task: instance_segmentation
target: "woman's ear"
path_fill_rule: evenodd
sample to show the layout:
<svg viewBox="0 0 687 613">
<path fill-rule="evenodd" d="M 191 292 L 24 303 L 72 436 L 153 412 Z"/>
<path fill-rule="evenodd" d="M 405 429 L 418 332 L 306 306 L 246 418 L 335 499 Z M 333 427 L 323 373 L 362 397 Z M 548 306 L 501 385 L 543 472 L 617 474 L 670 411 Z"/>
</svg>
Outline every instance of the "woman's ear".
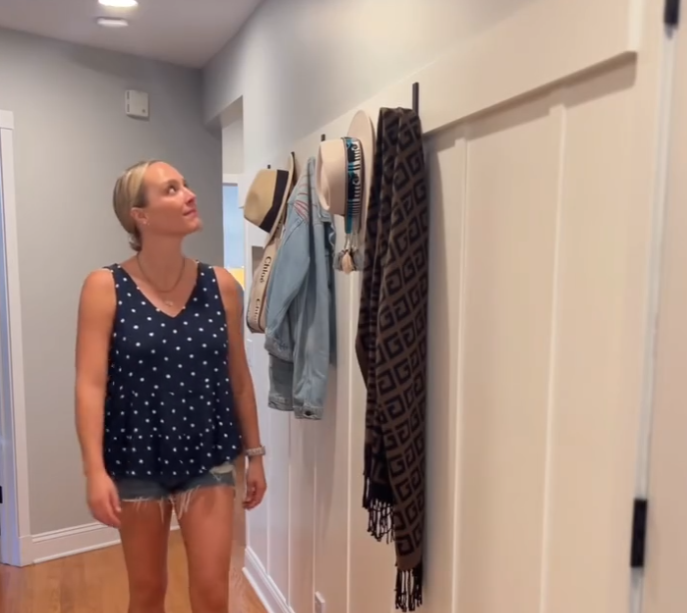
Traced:
<svg viewBox="0 0 687 613">
<path fill-rule="evenodd" d="M 145 210 L 139 207 L 135 207 L 131 209 L 130 214 L 132 218 L 134 225 L 137 227 L 141 225 L 147 225 L 148 221 L 147 220 L 147 216 Z"/>
</svg>

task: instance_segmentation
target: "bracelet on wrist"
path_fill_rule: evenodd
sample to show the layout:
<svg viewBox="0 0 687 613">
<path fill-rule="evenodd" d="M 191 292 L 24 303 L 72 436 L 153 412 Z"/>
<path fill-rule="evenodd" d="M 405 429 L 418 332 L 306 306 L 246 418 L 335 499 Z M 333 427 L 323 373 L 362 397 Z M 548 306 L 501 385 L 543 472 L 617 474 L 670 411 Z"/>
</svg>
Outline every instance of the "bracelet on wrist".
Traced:
<svg viewBox="0 0 687 613">
<path fill-rule="evenodd" d="M 266 450 L 264 446 L 261 446 L 253 448 L 245 449 L 244 453 L 245 453 L 246 457 L 250 458 L 261 457 L 266 455 Z"/>
</svg>

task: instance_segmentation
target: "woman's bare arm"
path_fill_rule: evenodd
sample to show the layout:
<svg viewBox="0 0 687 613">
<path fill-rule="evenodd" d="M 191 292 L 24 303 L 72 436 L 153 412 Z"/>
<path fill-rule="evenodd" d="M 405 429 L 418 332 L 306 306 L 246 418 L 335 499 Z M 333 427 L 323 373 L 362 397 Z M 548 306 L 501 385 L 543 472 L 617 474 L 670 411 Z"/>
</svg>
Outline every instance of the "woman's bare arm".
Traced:
<svg viewBox="0 0 687 613">
<path fill-rule="evenodd" d="M 260 447 L 261 443 L 255 394 L 251 375 L 246 356 L 243 331 L 243 307 L 242 294 L 238 282 L 227 270 L 217 267 L 215 270 L 226 314 L 229 343 L 229 374 L 235 399 L 237 413 L 240 423 L 244 445 L 246 449 L 252 449 Z"/>
<path fill-rule="evenodd" d="M 111 272 L 105 269 L 92 272 L 84 282 L 79 304 L 76 351 L 76 426 L 82 454 L 83 468 L 87 477 L 105 473 L 103 454 L 104 409 L 108 371 L 108 358 L 110 341 L 116 307 L 114 281 Z"/>
</svg>

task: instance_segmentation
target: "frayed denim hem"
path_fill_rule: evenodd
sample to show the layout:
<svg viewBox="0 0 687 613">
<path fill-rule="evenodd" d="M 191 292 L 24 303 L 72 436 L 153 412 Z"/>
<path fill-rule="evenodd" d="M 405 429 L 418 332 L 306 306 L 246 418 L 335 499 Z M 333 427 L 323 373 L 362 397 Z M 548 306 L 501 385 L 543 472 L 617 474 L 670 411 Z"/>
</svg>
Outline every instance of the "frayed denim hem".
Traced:
<svg viewBox="0 0 687 613">
<path fill-rule="evenodd" d="M 270 395 L 268 398 L 268 404 L 269 408 L 275 409 L 280 411 L 289 412 L 293 412 L 293 407 L 292 403 L 281 397 Z"/>
</svg>

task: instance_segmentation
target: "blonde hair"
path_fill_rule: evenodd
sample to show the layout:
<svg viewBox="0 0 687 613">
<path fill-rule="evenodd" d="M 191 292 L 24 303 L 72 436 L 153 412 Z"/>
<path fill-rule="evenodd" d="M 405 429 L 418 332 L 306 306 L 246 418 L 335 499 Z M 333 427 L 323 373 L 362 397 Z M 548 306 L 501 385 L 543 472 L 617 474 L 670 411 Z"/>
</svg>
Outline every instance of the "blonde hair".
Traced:
<svg viewBox="0 0 687 613">
<path fill-rule="evenodd" d="M 142 246 L 140 232 L 131 214 L 132 208 L 143 208 L 147 205 L 144 180 L 145 174 L 150 166 L 160 161 L 158 159 L 139 162 L 128 168 L 117 179 L 113 192 L 113 203 L 114 211 L 121 225 L 129 235 L 129 244 L 133 250 L 140 251 Z"/>
</svg>

